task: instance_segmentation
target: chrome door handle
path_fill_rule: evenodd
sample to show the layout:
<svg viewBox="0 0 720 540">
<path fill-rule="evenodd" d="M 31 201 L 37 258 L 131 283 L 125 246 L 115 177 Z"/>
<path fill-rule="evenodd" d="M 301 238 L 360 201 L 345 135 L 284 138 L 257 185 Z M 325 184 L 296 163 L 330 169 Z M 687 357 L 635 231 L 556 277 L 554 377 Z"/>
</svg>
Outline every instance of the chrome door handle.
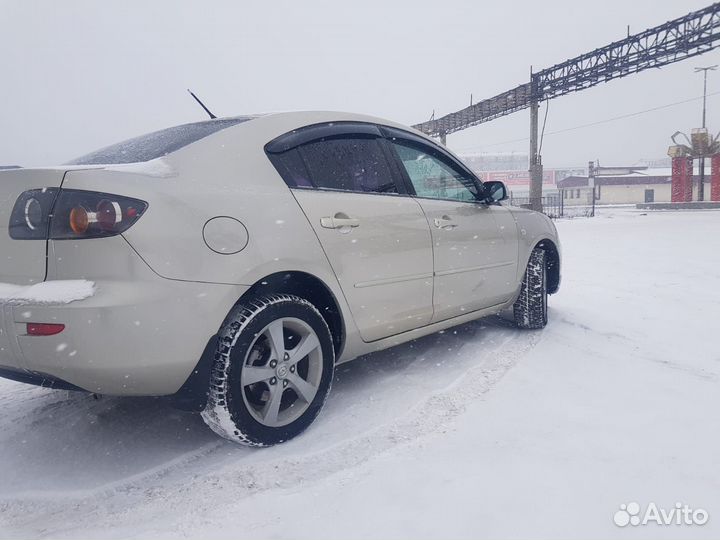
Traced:
<svg viewBox="0 0 720 540">
<path fill-rule="evenodd" d="M 451 230 L 457 227 L 457 224 L 453 224 L 451 218 L 447 216 L 443 216 L 440 218 L 434 218 L 434 227 L 445 230 Z"/>
<path fill-rule="evenodd" d="M 353 228 L 358 227 L 360 223 L 359 219 L 346 217 L 322 217 L 320 220 L 321 227 L 331 229 L 339 229 L 345 227 L 349 227 Z"/>
</svg>

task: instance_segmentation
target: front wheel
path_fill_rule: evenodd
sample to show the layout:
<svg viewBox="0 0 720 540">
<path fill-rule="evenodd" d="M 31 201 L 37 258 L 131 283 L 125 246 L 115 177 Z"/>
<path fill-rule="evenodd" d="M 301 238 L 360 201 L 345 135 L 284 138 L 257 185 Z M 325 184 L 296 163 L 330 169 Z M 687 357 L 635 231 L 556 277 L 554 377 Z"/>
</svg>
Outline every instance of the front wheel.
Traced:
<svg viewBox="0 0 720 540">
<path fill-rule="evenodd" d="M 311 424 L 321 409 L 330 390 L 335 360 L 331 334 L 325 320 L 311 303 L 296 296 L 281 294 L 254 299 L 234 308 L 220 330 L 217 350 L 211 376 L 208 404 L 202 414 L 203 419 L 214 432 L 230 440 L 250 446 L 267 446 L 283 442 L 296 436 Z"/>
<path fill-rule="evenodd" d="M 513 306 L 514 319 L 518 327 L 529 329 L 540 329 L 545 327 L 548 319 L 547 308 L 547 267 L 544 249 L 535 248 L 531 253 L 521 287 L 520 295 Z"/>
</svg>

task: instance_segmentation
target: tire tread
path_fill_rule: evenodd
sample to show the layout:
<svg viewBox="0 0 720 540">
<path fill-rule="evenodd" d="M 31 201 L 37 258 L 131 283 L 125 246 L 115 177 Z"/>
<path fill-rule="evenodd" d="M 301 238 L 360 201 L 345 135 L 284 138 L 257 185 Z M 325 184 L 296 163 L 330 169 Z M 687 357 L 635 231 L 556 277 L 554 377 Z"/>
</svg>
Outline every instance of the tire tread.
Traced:
<svg viewBox="0 0 720 540">
<path fill-rule="evenodd" d="M 218 346 L 211 371 L 207 405 L 201 414 L 204 421 L 214 432 L 224 438 L 243 445 L 257 447 L 263 447 L 268 445 L 253 438 L 234 423 L 228 405 L 226 397 L 229 391 L 228 384 L 229 372 L 231 364 L 231 353 L 235 344 L 245 328 L 260 313 L 270 307 L 285 302 L 303 305 L 315 312 L 330 337 L 330 331 L 325 321 L 320 313 L 311 302 L 297 296 L 288 294 L 273 294 L 249 300 L 234 307 L 225 319 L 218 333 Z M 326 400 L 330 390 L 329 386 L 322 401 Z"/>
<path fill-rule="evenodd" d="M 514 319 L 518 327 L 528 329 L 542 329 L 547 323 L 547 315 L 546 311 L 547 293 L 545 251 L 536 247 L 531 253 L 522 283 L 520 294 L 513 306 Z"/>
</svg>

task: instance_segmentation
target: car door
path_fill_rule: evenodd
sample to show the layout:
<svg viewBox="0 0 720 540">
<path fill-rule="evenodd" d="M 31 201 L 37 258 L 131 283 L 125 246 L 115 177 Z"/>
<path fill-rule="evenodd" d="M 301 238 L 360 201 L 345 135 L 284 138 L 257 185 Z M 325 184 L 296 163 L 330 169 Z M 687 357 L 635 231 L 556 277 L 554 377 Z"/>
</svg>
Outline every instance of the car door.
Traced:
<svg viewBox="0 0 720 540">
<path fill-rule="evenodd" d="M 405 193 L 393 160 L 378 127 L 366 124 L 339 124 L 335 123 L 296 131 L 289 135 L 293 144 L 276 145 L 283 152 L 269 155 L 288 182 L 298 202 L 315 232 L 337 277 L 363 340 L 373 341 L 428 324 L 432 316 L 433 265 L 431 236 L 425 215 L 417 201 Z"/>
<path fill-rule="evenodd" d="M 517 289 L 518 241 L 515 220 L 508 209 L 498 204 L 487 204 L 479 200 L 480 182 L 462 165 L 448 153 L 417 136 L 396 129 L 389 133 L 390 143 L 405 175 L 406 180 L 426 215 L 431 229 L 434 252 L 434 311 L 433 322 L 443 320 L 477 310 L 501 304 L 511 298 Z"/>
</svg>

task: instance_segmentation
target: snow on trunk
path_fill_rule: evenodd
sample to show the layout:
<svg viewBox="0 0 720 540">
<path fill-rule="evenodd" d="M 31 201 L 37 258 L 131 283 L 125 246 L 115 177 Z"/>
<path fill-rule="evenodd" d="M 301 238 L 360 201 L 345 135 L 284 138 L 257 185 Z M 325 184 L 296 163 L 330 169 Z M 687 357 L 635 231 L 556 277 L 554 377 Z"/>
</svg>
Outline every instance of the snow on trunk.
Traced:
<svg viewBox="0 0 720 540">
<path fill-rule="evenodd" d="M 56 280 L 39 283 L 29 286 L 21 286 L 5 283 L 0 283 L 0 303 L 27 304 L 65 304 L 75 301 L 85 299 L 92 296 L 96 290 L 94 282 L 85 280 Z"/>
</svg>

